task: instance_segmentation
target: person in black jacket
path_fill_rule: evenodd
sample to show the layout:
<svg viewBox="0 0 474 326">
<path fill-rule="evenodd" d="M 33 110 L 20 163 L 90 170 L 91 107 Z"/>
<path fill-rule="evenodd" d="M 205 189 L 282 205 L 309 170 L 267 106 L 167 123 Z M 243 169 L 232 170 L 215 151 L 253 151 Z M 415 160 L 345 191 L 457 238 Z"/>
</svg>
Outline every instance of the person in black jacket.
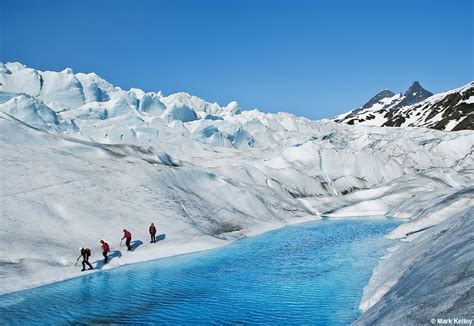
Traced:
<svg viewBox="0 0 474 326">
<path fill-rule="evenodd" d="M 151 223 L 150 228 L 149 226 L 149 231 L 151 238 L 150 244 L 151 243 L 156 243 L 156 237 L 155 239 L 156 231 L 157 231 L 155 225 L 154 227 L 154 223 Z"/>
<path fill-rule="evenodd" d="M 91 255 L 91 250 L 88 248 L 82 248 L 81 246 L 80 251 L 80 255 L 77 259 L 77 262 L 82 256 L 82 265 L 83 267 L 81 271 L 85 271 L 85 266 L 87 265 L 89 266 L 89 270 L 92 270 L 93 268 L 91 264 L 89 262 L 89 258 Z"/>
</svg>

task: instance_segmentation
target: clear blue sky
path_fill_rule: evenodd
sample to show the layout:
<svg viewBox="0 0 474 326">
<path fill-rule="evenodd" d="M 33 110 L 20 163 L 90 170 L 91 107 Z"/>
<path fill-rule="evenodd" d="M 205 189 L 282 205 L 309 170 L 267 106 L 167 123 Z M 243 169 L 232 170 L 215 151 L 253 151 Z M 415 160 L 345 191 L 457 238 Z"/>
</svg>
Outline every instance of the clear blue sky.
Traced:
<svg viewBox="0 0 474 326">
<path fill-rule="evenodd" d="M 76 72 L 95 72 L 114 84 L 123 88 L 137 87 L 149 91 L 161 90 L 166 94 L 183 91 L 223 104 L 235 99 L 245 108 L 256 108 L 268 112 L 286 111 L 316 119 L 329 117 L 360 105 L 381 89 L 388 88 L 396 92 L 405 91 L 413 80 L 419 80 L 426 89 L 437 92 L 460 86 L 474 79 L 473 64 L 473 1 L 452 0 L 318 1 L 171 1 L 123 1 L 117 0 L 97 1 L 45 1 L 1 0 L 0 5 L 0 62 L 17 61 L 41 70 L 61 70 L 69 66 Z"/>
</svg>

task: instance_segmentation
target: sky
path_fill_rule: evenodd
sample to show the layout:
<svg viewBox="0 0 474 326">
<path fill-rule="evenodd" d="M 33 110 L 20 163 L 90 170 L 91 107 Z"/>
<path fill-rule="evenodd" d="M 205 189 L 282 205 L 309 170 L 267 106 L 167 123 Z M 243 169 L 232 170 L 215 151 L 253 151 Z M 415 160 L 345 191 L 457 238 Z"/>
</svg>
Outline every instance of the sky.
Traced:
<svg viewBox="0 0 474 326">
<path fill-rule="evenodd" d="M 0 62 L 18 61 L 38 70 L 62 70 L 69 66 L 76 72 L 95 72 L 116 86 L 126 89 L 136 87 L 148 91 L 161 91 L 167 95 L 181 90 L 222 105 L 236 99 L 244 109 L 257 108 L 265 112 L 288 112 L 314 119 L 328 118 L 360 106 L 376 93 L 387 88 L 395 92 L 404 92 L 415 79 L 427 89 L 435 93 L 461 86 L 474 79 L 473 57 L 474 19 L 473 1 L 467 0 L 340 0 L 288 1 L 275 0 L 167 1 L 89 0 L 49 1 L 1 0 L 0 5 Z"/>
</svg>

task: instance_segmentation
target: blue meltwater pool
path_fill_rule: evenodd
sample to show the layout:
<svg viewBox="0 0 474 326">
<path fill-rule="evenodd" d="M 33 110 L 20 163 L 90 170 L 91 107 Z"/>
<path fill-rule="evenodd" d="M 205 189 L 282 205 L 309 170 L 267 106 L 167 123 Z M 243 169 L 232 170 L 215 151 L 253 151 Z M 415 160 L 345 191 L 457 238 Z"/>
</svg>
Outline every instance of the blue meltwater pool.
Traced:
<svg viewBox="0 0 474 326">
<path fill-rule="evenodd" d="M 16 293 L 0 296 L 0 324 L 4 325 L 100 323 L 185 324 L 209 323 L 226 324 L 293 324 L 348 325 L 359 316 L 358 306 L 363 290 L 379 257 L 384 254 L 389 241 L 381 238 L 401 223 L 390 219 L 345 219 L 341 220 L 325 220 L 288 227 L 255 237 L 243 239 L 225 247 L 209 251 L 157 260 L 123 267 Z"/>
</svg>

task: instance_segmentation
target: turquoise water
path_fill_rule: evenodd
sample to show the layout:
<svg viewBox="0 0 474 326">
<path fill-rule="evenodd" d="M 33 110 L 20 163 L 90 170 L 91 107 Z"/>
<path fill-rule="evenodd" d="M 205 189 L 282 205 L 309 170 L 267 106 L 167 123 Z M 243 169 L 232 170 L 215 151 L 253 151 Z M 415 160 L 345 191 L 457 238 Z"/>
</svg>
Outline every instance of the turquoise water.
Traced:
<svg viewBox="0 0 474 326">
<path fill-rule="evenodd" d="M 131 265 L 33 289 L 6 295 L 0 296 L 0 324 L 48 324 L 52 325 L 85 323 L 204 324 L 293 324 L 348 325 L 359 316 L 358 306 L 363 290 L 379 257 L 383 254 L 388 242 L 381 237 L 400 224 L 396 221 L 387 219 L 372 220 L 362 219 L 324 220 L 285 228 L 254 237 L 241 240 L 219 249 Z"/>
</svg>

